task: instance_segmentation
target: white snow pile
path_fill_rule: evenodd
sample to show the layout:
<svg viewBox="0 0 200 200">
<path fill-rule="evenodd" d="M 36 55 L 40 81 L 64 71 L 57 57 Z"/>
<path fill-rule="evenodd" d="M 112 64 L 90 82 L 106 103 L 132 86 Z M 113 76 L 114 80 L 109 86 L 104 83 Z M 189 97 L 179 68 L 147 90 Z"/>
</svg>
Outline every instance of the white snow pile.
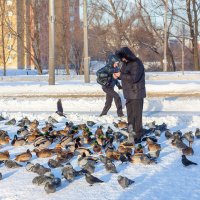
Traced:
<svg viewBox="0 0 200 200">
<path fill-rule="evenodd" d="M 0 97 L 15 96 L 33 96 L 37 97 L 38 96 L 66 96 L 75 95 L 100 96 L 104 96 L 105 94 L 102 89 L 100 85 L 95 82 L 97 81 L 91 81 L 91 83 L 86 84 L 81 80 L 70 80 L 66 81 L 57 81 L 55 85 L 49 86 L 47 82 L 42 81 L 38 82 L 32 81 L 0 81 Z M 200 94 L 200 81 L 198 80 L 185 81 L 181 80 L 174 80 L 170 81 L 160 80 L 146 80 L 146 89 L 148 95 L 154 94 L 160 95 L 165 94 L 166 96 L 171 94 L 172 95 L 193 95 Z"/>
</svg>

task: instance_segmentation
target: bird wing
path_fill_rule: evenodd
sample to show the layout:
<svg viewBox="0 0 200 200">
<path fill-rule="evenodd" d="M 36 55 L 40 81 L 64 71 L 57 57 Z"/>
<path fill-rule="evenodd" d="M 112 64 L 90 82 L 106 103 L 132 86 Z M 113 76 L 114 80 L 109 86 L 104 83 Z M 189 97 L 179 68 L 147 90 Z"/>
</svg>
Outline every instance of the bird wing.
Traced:
<svg viewBox="0 0 200 200">
<path fill-rule="evenodd" d="M 59 99 L 57 103 L 57 111 L 61 113 L 63 113 L 63 109 L 61 99 Z"/>
</svg>

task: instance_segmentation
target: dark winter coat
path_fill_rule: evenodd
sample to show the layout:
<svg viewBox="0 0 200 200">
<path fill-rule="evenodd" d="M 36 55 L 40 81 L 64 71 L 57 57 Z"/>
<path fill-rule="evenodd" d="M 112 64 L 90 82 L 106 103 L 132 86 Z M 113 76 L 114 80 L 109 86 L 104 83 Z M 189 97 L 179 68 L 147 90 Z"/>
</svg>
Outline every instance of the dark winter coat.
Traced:
<svg viewBox="0 0 200 200">
<path fill-rule="evenodd" d="M 115 62 L 119 62 L 119 59 L 114 55 L 110 55 L 108 59 L 107 64 L 102 68 L 98 70 L 96 74 L 97 76 L 97 82 L 104 87 L 114 87 L 116 85 L 118 87 L 120 87 L 121 86 L 118 80 L 113 78 L 113 74 L 118 72 L 120 71 L 118 67 L 114 68 L 113 66 Z"/>
<path fill-rule="evenodd" d="M 141 99 L 146 97 L 145 80 L 145 75 L 144 66 L 141 60 L 134 55 L 131 50 L 127 47 L 124 47 L 117 51 L 116 50 L 116 55 L 121 61 L 123 57 L 124 58 L 127 58 L 125 59 L 129 61 L 127 62 L 123 62 L 123 64 L 121 70 L 121 74 L 119 78 L 120 78 L 122 82 L 122 86 L 125 99 Z"/>
</svg>

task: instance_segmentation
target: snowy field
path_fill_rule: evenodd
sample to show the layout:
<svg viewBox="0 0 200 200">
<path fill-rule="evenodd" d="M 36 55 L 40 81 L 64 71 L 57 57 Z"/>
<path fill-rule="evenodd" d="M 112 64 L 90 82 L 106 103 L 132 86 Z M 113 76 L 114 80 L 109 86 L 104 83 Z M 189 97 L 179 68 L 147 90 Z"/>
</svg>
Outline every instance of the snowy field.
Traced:
<svg viewBox="0 0 200 200">
<path fill-rule="evenodd" d="M 171 141 L 166 139 L 163 132 L 158 140 L 161 145 L 162 150 L 158 159 L 158 163 L 146 166 L 141 164 L 122 164 L 118 161 L 115 162 L 117 169 L 118 174 L 113 174 L 108 173 L 101 163 L 97 165 L 94 175 L 106 183 L 89 186 L 84 177 L 80 177 L 69 183 L 64 179 L 62 179 L 62 186 L 57 189 L 56 193 L 47 195 L 42 187 L 33 185 L 31 180 L 37 175 L 31 172 L 27 172 L 25 168 L 15 169 L 7 169 L 4 165 L 0 166 L 0 171 L 3 175 L 3 180 L 0 181 L 0 200 L 23 200 L 21 199 L 31 200 L 35 199 L 40 200 L 75 200 L 79 199 L 84 200 L 136 200 L 134 199 L 143 200 L 184 200 L 193 199 L 199 200 L 200 196 L 200 169 L 199 165 L 190 167 L 183 167 L 181 160 L 182 153 L 176 148 L 171 145 Z M 108 116 L 100 118 L 98 116 L 104 104 L 104 98 L 62 99 L 64 111 L 67 113 L 67 119 L 60 117 L 54 113 L 56 110 L 56 98 L 43 99 L 9 98 L 0 98 L 0 109 L 3 115 L 7 120 L 15 117 L 17 121 L 26 116 L 32 120 L 36 119 L 40 121 L 40 128 L 42 128 L 50 115 L 54 117 L 60 122 L 56 124 L 56 130 L 63 128 L 66 121 L 72 121 L 76 124 L 84 123 L 89 120 L 96 122 L 96 125 L 91 129 L 93 133 L 99 125 L 104 125 L 105 131 L 109 125 L 116 131 L 118 130 L 111 124 L 118 121 L 115 111 L 114 104 Z M 171 131 L 175 131 L 180 130 L 184 133 L 190 130 L 194 132 L 197 127 L 200 127 L 200 98 L 146 98 L 144 106 L 144 111 L 143 124 L 154 121 L 158 124 L 165 122 Z M 12 159 L 19 153 L 23 152 L 28 148 L 32 150 L 34 146 L 15 147 L 8 145 L 0 149 L 0 151 L 9 150 Z M 122 189 L 117 182 L 117 176 L 119 174 L 129 178 L 135 180 L 135 184 L 126 189 Z M 189 157 L 189 159 L 200 164 L 200 140 L 195 139 L 193 146 L 194 155 Z M 7 130 L 12 139 L 19 127 L 15 126 L 4 126 L 5 120 L 0 123 L 0 129 Z M 43 164 L 47 167 L 48 159 L 36 158 L 34 153 L 31 162 Z M 61 178 L 61 168 L 51 170 L 55 175 Z M 77 157 L 70 160 L 75 169 L 80 169 L 77 164 Z"/>
<path fill-rule="evenodd" d="M 91 96 L 96 97 L 94 96 L 100 97 L 105 95 L 100 85 L 95 82 L 97 81 L 90 81 L 92 83 L 84 84 L 83 80 L 76 80 L 56 81 L 56 84 L 49 86 L 47 81 L 16 81 L 0 81 L 0 97 L 43 97 L 41 96 L 48 97 L 62 97 Z M 189 96 L 193 95 L 200 96 L 200 79 L 198 80 L 146 80 L 147 95 L 151 97 L 154 96 Z"/>
<path fill-rule="evenodd" d="M 0 168 L 3 178 L 0 182 L 0 200 L 64 200 L 128 200 L 189 200 L 200 200 L 200 169 L 199 165 L 188 167 L 184 167 L 181 162 L 181 158 L 182 152 L 171 145 L 171 140 L 166 140 L 164 133 L 157 139 L 162 148 L 157 164 L 154 164 L 146 166 L 141 164 L 122 164 L 118 161 L 114 162 L 117 168 L 118 174 L 109 174 L 101 163 L 97 164 L 94 175 L 106 183 L 95 185 L 91 187 L 86 181 L 84 176 L 79 177 L 70 183 L 62 178 L 62 185 L 57 189 L 56 193 L 47 195 L 42 187 L 33 185 L 31 180 L 38 175 L 26 171 L 25 167 L 17 169 L 8 169 L 2 164 Z M 109 125 L 115 131 L 120 131 L 112 125 L 119 120 L 116 115 L 115 106 L 113 105 L 108 115 L 103 117 L 98 117 L 104 105 L 105 101 L 104 94 L 100 86 L 95 83 L 95 76 L 91 76 L 91 84 L 83 84 L 83 77 L 72 76 L 68 77 L 58 76 L 55 86 L 48 86 L 47 82 L 48 76 L 35 76 L 34 73 L 28 76 L 20 74 L 20 76 L 1 77 L 0 86 L 0 115 L 7 119 L 4 121 L 0 121 L 0 130 L 7 131 L 12 140 L 19 127 L 4 125 L 7 120 L 14 118 L 19 120 L 26 116 L 31 120 L 37 119 L 40 123 L 39 128 L 44 127 L 45 123 L 50 115 L 54 117 L 58 120 L 55 130 L 63 129 L 66 121 L 72 121 L 76 124 L 85 123 L 90 120 L 96 123 L 90 130 L 94 133 L 98 125 L 104 125 L 104 132 Z M 158 124 L 166 123 L 168 128 L 172 131 L 180 130 L 184 133 L 188 131 L 195 132 L 196 128 L 200 128 L 200 86 L 200 74 L 195 72 L 187 72 L 187 76 L 183 76 L 180 71 L 176 73 L 147 73 L 146 80 L 147 95 L 155 97 L 146 98 L 144 103 L 143 124 L 154 121 Z M 7 150 L 11 153 L 11 159 L 14 159 L 16 155 L 28 149 L 32 150 L 34 146 L 28 145 L 21 147 L 14 147 L 9 144 L 0 148 L 0 152 Z M 117 177 L 119 174 L 134 180 L 135 184 L 126 189 L 122 189 L 117 182 Z M 193 145 L 194 155 L 189 157 L 189 159 L 200 164 L 200 140 L 195 138 Z M 61 97 L 64 110 L 67 115 L 66 119 L 55 114 L 58 97 Z M 48 159 L 37 158 L 34 153 L 31 162 L 34 163 L 40 163 L 47 167 Z M 80 169 L 77 163 L 77 157 L 74 157 L 70 162 L 76 170 Z M 61 168 L 51 170 L 54 175 L 61 178 Z M 55 147 L 55 143 L 49 147 L 51 148 Z M 86 95 L 83 99 L 79 97 Z M 125 116 L 122 120 L 126 120 Z M 184 142 L 188 145 L 188 141 Z M 145 148 L 147 154 L 147 148 Z"/>
</svg>

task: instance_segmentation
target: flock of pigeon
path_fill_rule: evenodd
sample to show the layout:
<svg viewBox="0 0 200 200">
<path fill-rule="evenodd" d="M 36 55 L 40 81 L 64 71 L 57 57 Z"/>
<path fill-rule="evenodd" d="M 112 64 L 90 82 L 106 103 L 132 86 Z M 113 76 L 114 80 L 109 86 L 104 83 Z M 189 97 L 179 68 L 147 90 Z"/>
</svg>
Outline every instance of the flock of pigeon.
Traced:
<svg viewBox="0 0 200 200">
<path fill-rule="evenodd" d="M 171 144 L 182 151 L 182 162 L 184 166 L 198 165 L 185 157 L 193 154 L 192 144 L 194 141 L 194 136 L 192 132 L 182 133 L 181 131 L 171 132 L 167 128 L 165 123 L 158 125 L 154 122 L 145 124 L 144 135 L 140 144 L 135 145 L 133 135 L 127 132 L 127 124 L 124 120 L 113 124 L 113 128 L 109 127 L 105 129 L 103 126 L 98 126 L 92 121 L 88 121 L 84 124 L 75 124 L 66 120 L 64 129 L 60 130 L 56 130 L 57 120 L 50 115 L 44 127 L 38 128 L 40 123 L 36 120 L 31 121 L 26 117 L 17 122 L 14 118 L 4 124 L 8 126 L 18 126 L 19 129 L 12 139 L 7 131 L 0 130 L 0 148 L 10 144 L 15 147 L 28 145 L 27 151 L 15 156 L 15 159 L 10 159 L 10 155 L 9 151 L 0 151 L 0 166 L 4 164 L 8 168 L 14 168 L 25 167 L 28 172 L 38 174 L 32 181 L 33 184 L 44 187 L 44 190 L 48 193 L 54 193 L 58 187 L 60 187 L 62 182 L 60 178 L 54 176 L 51 169 L 58 168 L 61 170 L 63 178 L 70 182 L 74 181 L 79 176 L 85 176 L 85 181 L 91 185 L 104 182 L 93 175 L 97 164 L 102 162 L 106 170 L 110 173 L 118 173 L 117 169 L 115 165 L 115 161 L 121 161 L 122 164 L 129 162 L 135 164 L 140 163 L 145 165 L 156 164 L 162 148 L 158 143 L 158 139 L 162 133 L 165 134 L 166 139 L 171 140 Z M 119 175 L 117 180 L 122 189 L 128 187 L 135 182 L 124 176 Z M 34 164 L 31 161 L 33 153 L 39 158 L 49 158 L 48 163 L 49 168 L 38 163 Z M 61 116 L 66 117 L 63 111 L 61 100 L 56 103 L 58 109 L 56 113 Z M 72 158 L 76 158 L 78 165 L 82 170 L 76 171 L 70 163 Z M 196 128 L 195 136 L 200 139 L 200 130 Z M 1 115 L 0 122 L 5 120 Z M 0 180 L 4 178 L 0 172 Z"/>
</svg>

